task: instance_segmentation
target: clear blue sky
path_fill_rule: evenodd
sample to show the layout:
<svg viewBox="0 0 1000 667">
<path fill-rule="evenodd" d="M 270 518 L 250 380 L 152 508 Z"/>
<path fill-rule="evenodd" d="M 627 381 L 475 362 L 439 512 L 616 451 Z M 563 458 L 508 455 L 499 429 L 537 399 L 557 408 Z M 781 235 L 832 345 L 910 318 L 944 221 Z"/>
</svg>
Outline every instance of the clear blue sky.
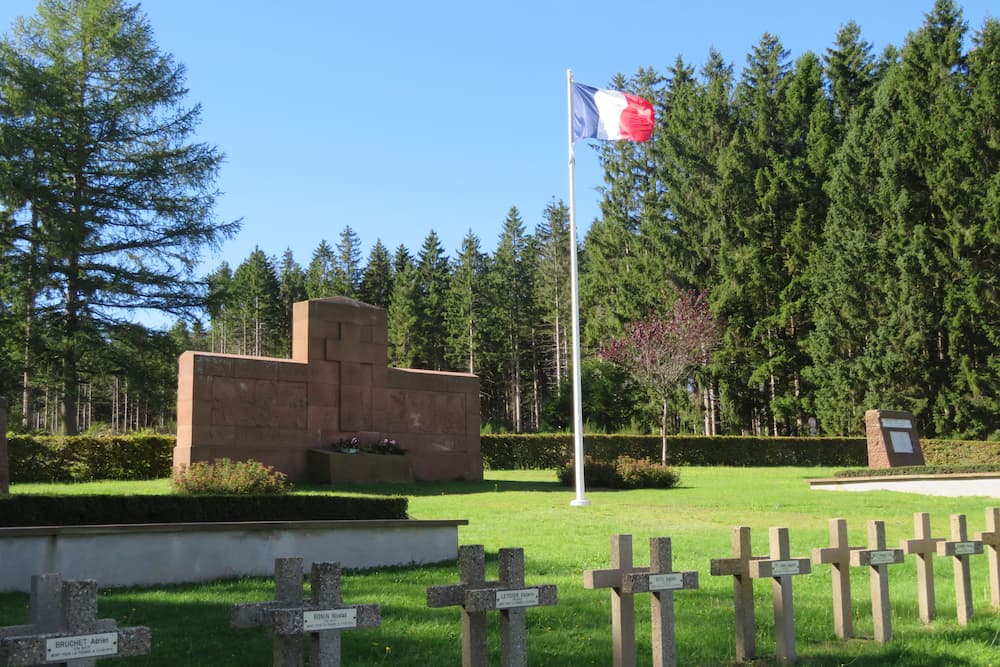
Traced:
<svg viewBox="0 0 1000 667">
<path fill-rule="evenodd" d="M 766 30 L 779 36 L 793 60 L 808 49 L 822 55 L 841 25 L 854 19 L 877 54 L 921 25 L 934 0 L 841 0 L 837 2 L 786 0 L 696 2 L 672 0 L 618 4 L 580 0 L 480 2 L 388 0 L 365 2 L 318 0 L 151 0 L 142 4 L 160 48 L 187 66 L 189 101 L 204 106 L 198 139 L 217 145 L 228 157 L 219 179 L 218 213 L 222 219 L 243 218 L 243 230 L 218 252 L 202 258 L 206 274 L 224 260 L 236 267 L 256 246 L 278 257 L 288 247 L 304 267 L 320 238 L 335 244 L 345 224 L 361 236 L 364 260 L 377 237 L 392 251 L 402 243 L 415 254 L 432 228 L 452 257 L 470 228 L 480 237 L 484 251 L 492 253 L 509 207 L 517 205 L 530 232 L 550 199 L 568 199 L 565 70 L 572 67 L 576 81 L 604 87 L 617 72 L 632 75 L 642 66 L 664 72 L 678 55 L 699 67 L 714 46 L 740 74 L 748 52 Z M 581 142 L 577 148 L 577 210 L 582 234 L 598 212 L 600 173 L 595 154 Z M 8 32 L 16 16 L 34 14 L 35 0 L 0 0 L 0 31 Z M 972 31 L 980 28 L 997 0 L 960 2 Z"/>
</svg>

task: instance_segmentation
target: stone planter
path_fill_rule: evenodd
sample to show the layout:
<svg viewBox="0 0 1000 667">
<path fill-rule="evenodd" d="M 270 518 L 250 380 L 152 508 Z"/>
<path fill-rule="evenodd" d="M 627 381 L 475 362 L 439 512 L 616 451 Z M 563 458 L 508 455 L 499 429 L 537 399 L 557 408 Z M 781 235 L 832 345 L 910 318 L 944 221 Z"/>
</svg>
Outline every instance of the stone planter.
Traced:
<svg viewBox="0 0 1000 667">
<path fill-rule="evenodd" d="M 357 453 L 351 454 L 320 449 L 309 449 L 307 453 L 306 471 L 309 482 L 320 484 L 354 484 L 411 482 L 413 477 L 409 455 L 392 455 Z"/>
</svg>

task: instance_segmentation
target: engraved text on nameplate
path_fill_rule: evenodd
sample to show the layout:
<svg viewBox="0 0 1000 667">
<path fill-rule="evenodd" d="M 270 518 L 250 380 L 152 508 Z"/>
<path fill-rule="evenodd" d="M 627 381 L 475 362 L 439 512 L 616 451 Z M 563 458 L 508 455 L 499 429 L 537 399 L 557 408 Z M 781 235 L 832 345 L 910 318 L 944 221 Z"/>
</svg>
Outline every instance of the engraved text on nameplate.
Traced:
<svg viewBox="0 0 1000 667">
<path fill-rule="evenodd" d="M 649 575 L 649 587 L 650 591 L 683 589 L 683 574 L 679 572 L 676 573 L 656 574 Z"/>
<path fill-rule="evenodd" d="M 895 553 L 889 549 L 885 551 L 874 551 L 870 553 L 869 561 L 870 565 L 894 564 L 895 560 Z"/>
<path fill-rule="evenodd" d="M 955 555 L 971 555 L 976 552 L 975 548 L 976 544 L 973 542 L 960 542 L 955 544 L 954 551 Z"/>
<path fill-rule="evenodd" d="M 118 651 L 118 632 L 113 632 L 63 637 L 46 640 L 46 661 L 51 662 L 82 658 L 116 655 Z"/>
<path fill-rule="evenodd" d="M 911 420 L 907 419 L 881 418 L 882 427 L 886 429 L 904 429 L 909 430 L 913 428 Z"/>
<path fill-rule="evenodd" d="M 496 592 L 496 605 L 497 609 L 504 609 L 520 607 L 530 607 L 539 605 L 539 594 L 538 589 L 520 589 L 518 590 L 501 590 Z"/>
<path fill-rule="evenodd" d="M 308 632 L 338 629 L 357 628 L 357 608 L 338 609 L 309 611 L 303 611 L 303 629 Z"/>
<path fill-rule="evenodd" d="M 790 560 L 788 561 L 774 561 L 771 568 L 772 572 L 772 576 L 791 575 L 795 575 L 800 573 L 800 568 L 798 560 Z"/>
</svg>

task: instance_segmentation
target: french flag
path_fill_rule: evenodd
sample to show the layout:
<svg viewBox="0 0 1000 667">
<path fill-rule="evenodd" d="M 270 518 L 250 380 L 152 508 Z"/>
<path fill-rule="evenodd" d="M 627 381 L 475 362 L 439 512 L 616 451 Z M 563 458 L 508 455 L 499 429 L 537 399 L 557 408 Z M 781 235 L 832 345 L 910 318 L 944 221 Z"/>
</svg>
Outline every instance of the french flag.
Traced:
<svg viewBox="0 0 1000 667">
<path fill-rule="evenodd" d="M 644 142 L 650 139 L 654 126 L 654 109 L 650 102 L 642 98 L 623 92 L 596 88 L 578 83 L 572 82 L 572 142 L 587 138 L 594 138 L 606 140 L 625 140 Z"/>
</svg>

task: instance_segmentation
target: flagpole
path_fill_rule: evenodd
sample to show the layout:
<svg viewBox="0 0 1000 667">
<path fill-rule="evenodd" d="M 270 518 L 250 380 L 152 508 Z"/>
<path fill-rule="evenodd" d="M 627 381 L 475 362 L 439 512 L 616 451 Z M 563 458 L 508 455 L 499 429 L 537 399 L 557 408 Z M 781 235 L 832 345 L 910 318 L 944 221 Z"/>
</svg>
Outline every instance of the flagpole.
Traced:
<svg viewBox="0 0 1000 667">
<path fill-rule="evenodd" d="M 575 157 L 573 139 L 572 93 L 572 69 L 567 69 L 567 115 L 568 123 L 569 217 L 571 293 L 572 331 L 573 336 L 572 353 L 574 443 L 574 462 L 576 498 L 570 502 L 570 506 L 590 506 L 590 501 L 585 498 L 583 436 L 580 334 L 577 253 L 577 241 L 575 199 Z"/>
</svg>

